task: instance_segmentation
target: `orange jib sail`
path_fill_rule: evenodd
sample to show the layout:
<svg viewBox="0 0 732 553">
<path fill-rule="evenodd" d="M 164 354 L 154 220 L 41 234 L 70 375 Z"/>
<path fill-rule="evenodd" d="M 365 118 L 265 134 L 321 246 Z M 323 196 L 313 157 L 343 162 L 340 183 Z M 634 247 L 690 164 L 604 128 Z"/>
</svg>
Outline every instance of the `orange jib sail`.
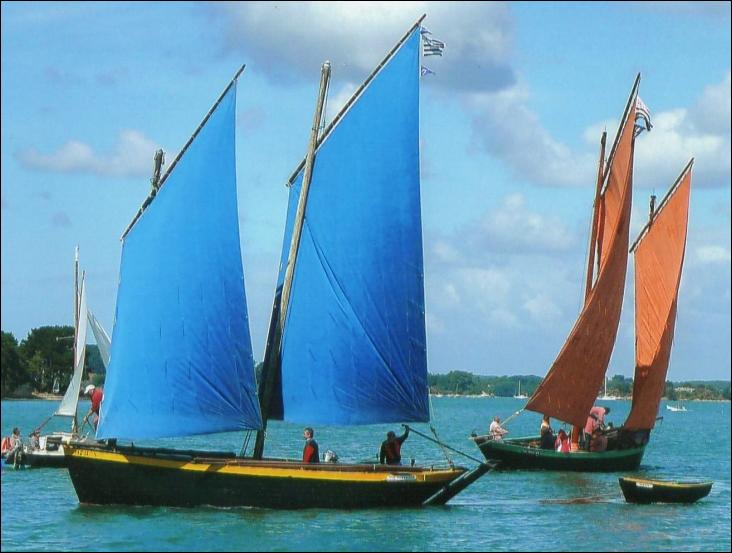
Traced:
<svg viewBox="0 0 732 553">
<path fill-rule="evenodd" d="M 547 375 L 527 404 L 526 408 L 580 426 L 584 425 L 602 383 L 614 345 L 620 318 L 626 275 L 629 238 L 629 225 L 631 210 L 635 104 L 638 80 L 635 83 L 607 170 L 607 185 L 600 198 L 598 238 L 599 269 L 595 285 L 587 297 L 584 307 L 567 340 Z"/>
<path fill-rule="evenodd" d="M 692 175 L 692 162 L 690 162 L 642 233 L 635 250 L 635 301 L 636 361 L 632 408 L 624 427 L 631 429 L 650 429 L 654 427 L 661 396 L 664 391 L 674 332 L 679 288 L 685 252 L 690 191 Z"/>
</svg>

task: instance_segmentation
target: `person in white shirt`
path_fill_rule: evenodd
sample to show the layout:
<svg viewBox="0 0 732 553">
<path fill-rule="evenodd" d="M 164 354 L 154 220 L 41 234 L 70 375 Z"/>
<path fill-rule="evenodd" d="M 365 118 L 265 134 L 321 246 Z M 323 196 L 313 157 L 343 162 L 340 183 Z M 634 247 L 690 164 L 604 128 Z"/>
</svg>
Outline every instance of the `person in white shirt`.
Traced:
<svg viewBox="0 0 732 553">
<path fill-rule="evenodd" d="M 504 435 L 509 432 L 501 426 L 500 421 L 501 423 L 500 417 L 495 416 L 489 428 L 489 433 L 494 440 L 500 440 Z"/>
</svg>

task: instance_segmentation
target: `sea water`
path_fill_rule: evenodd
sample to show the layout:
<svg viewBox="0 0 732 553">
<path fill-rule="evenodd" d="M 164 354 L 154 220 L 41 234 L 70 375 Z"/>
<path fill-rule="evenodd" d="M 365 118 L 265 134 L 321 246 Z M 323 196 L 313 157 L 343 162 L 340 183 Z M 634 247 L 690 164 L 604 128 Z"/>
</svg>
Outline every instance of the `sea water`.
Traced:
<svg viewBox="0 0 732 553">
<path fill-rule="evenodd" d="M 670 412 L 662 404 L 658 413 L 664 417 L 653 431 L 640 470 L 626 473 L 581 473 L 533 471 L 491 471 L 442 507 L 400 509 L 275 511 L 265 509 L 173 508 L 80 505 L 66 469 L 2 470 L 2 550 L 200 551 L 363 551 L 367 550 L 432 551 L 586 550 L 605 551 L 730 551 L 730 402 L 687 402 L 688 412 Z M 439 437 L 451 446 L 479 459 L 483 457 L 468 437 L 472 430 L 484 434 L 494 414 L 505 420 L 525 403 L 514 398 L 433 398 L 433 423 Z M 637 505 L 625 503 L 617 481 L 622 474 L 664 479 L 706 479 L 715 481 L 710 495 L 692 505 Z M 403 431 L 397 424 L 359 427 L 315 427 L 321 453 L 331 448 L 343 462 L 374 461 L 387 430 Z M 2 434 L 7 436 L 15 425 L 20 427 L 24 436 L 56 409 L 57 403 L 49 401 L 2 401 Z M 303 446 L 301 425 L 270 422 L 266 455 L 299 458 Z M 171 447 L 240 450 L 244 434 L 240 432 L 143 443 Z M 412 433 L 402 448 L 403 460 L 415 459 L 418 464 L 445 463 L 443 452 L 434 444 Z M 538 434 L 541 416 L 525 411 L 508 423 L 509 437 Z M 621 424 L 629 410 L 630 401 L 600 402 L 612 409 L 606 420 Z M 451 454 L 454 463 L 473 467 L 474 460 Z M 53 420 L 51 429 L 67 429 L 67 419 Z M 428 425 L 416 423 L 414 429 L 432 435 Z M 89 403 L 81 402 L 80 413 L 85 414 Z"/>
</svg>

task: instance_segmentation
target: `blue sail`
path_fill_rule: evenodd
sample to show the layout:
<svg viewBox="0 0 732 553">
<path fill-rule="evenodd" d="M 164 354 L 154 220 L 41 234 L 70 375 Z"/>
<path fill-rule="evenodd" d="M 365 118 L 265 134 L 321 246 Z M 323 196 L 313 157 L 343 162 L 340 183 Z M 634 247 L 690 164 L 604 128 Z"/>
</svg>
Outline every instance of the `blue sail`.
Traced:
<svg viewBox="0 0 732 553">
<path fill-rule="evenodd" d="M 423 267 L 420 205 L 419 146 L 419 32 L 417 28 L 384 67 L 320 146 L 316 157 L 284 329 L 281 362 L 282 397 L 285 421 L 319 424 L 361 424 L 429 420 L 425 337 Z M 289 247 L 294 207 L 301 183 L 300 177 L 292 188 L 284 250 Z"/>
<path fill-rule="evenodd" d="M 235 134 L 236 86 L 232 85 L 157 194 L 124 239 L 111 355 L 97 437 L 135 439 L 191 435 L 262 427 L 255 387 L 253 363 L 240 248 L 236 189 Z"/>
</svg>

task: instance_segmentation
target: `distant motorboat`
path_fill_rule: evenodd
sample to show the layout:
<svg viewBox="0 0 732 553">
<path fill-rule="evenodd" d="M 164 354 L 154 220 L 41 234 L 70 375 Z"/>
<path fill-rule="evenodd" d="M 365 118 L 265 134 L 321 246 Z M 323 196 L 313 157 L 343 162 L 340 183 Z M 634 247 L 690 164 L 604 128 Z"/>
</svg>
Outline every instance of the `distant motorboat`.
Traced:
<svg viewBox="0 0 732 553">
<path fill-rule="evenodd" d="M 666 404 L 666 409 L 673 412 L 686 412 L 688 411 L 681 401 L 680 401 L 675 404 L 677 405 Z"/>
</svg>

